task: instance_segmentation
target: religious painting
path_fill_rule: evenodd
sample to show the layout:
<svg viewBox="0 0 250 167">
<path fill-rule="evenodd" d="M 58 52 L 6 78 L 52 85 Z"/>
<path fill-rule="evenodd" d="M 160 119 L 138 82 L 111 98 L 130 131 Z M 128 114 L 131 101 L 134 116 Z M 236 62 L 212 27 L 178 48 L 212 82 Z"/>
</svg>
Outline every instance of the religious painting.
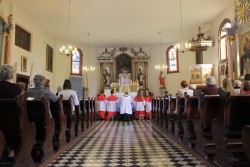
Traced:
<svg viewBox="0 0 250 167">
<path fill-rule="evenodd" d="M 240 75 L 243 76 L 246 74 L 250 74 L 250 32 L 247 32 L 243 34 L 240 38 L 239 44 L 240 46 Z"/>
<path fill-rule="evenodd" d="M 126 73 L 131 73 L 131 61 L 132 61 L 130 56 L 124 53 L 116 57 L 116 64 L 117 78 L 119 78 L 119 74 L 123 72 L 124 71 L 128 72 Z"/>
<path fill-rule="evenodd" d="M 27 57 L 23 56 L 21 56 L 21 71 L 26 72 L 27 72 Z"/>
<path fill-rule="evenodd" d="M 46 48 L 46 70 L 50 72 L 53 72 L 53 48 L 49 45 L 47 43 Z"/>
<path fill-rule="evenodd" d="M 228 73 L 227 61 L 221 61 L 219 64 L 219 75 L 220 73 L 219 78 L 219 86 L 222 86 L 222 81 L 226 78 L 226 74 Z"/>
<path fill-rule="evenodd" d="M 104 83 L 104 87 L 109 87 L 111 82 L 111 71 L 109 66 L 107 66 L 104 68 L 103 75 Z"/>
</svg>

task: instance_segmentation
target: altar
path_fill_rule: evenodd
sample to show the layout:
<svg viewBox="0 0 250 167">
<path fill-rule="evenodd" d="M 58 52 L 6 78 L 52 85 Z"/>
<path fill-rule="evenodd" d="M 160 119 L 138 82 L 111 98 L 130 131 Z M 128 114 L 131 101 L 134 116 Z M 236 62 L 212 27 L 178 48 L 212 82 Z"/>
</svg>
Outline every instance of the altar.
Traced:
<svg viewBox="0 0 250 167">
<path fill-rule="evenodd" d="M 104 89 L 104 93 L 106 97 L 106 98 L 110 96 L 111 94 L 110 95 L 111 89 Z M 134 98 L 137 94 L 137 92 L 129 92 L 128 94 L 133 100 Z M 125 93 L 116 92 L 113 94 L 119 98 L 125 95 L 123 94 Z"/>
</svg>

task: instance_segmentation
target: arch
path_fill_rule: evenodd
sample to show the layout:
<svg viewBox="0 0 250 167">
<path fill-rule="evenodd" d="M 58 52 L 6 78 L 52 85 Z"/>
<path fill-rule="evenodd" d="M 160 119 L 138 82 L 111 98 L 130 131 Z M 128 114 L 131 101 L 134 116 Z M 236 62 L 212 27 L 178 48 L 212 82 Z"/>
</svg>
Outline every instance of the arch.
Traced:
<svg viewBox="0 0 250 167">
<path fill-rule="evenodd" d="M 220 25 L 218 32 L 218 43 L 219 55 L 218 53 L 219 57 L 219 62 L 220 62 L 227 59 L 228 55 L 227 54 L 226 39 L 226 34 L 227 36 L 225 28 L 231 28 L 231 20 L 227 18 L 225 19 L 224 19 Z"/>
<path fill-rule="evenodd" d="M 173 45 L 172 45 L 168 47 L 166 53 L 167 67 L 168 65 L 167 72 L 168 73 L 178 73 L 179 71 L 179 64 L 178 53 L 176 49 L 175 49 Z"/>
</svg>

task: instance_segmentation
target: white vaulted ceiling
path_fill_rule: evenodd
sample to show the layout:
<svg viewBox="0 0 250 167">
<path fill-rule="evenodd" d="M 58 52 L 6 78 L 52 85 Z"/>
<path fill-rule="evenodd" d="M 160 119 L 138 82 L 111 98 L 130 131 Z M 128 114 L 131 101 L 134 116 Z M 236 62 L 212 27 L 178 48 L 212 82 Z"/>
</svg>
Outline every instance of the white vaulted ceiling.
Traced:
<svg viewBox="0 0 250 167">
<path fill-rule="evenodd" d="M 180 0 L 71 0 L 70 37 L 70 42 L 78 44 L 87 44 L 88 40 L 87 34 L 90 32 L 91 44 L 98 47 L 118 47 L 141 46 L 150 46 L 159 44 L 159 39 L 158 32 L 162 32 L 162 42 L 167 43 L 177 41 L 181 39 L 180 30 Z M 67 41 L 67 24 L 69 1 L 67 0 L 11 0 L 15 2 L 17 8 L 29 17 L 41 27 L 47 33 L 54 38 L 61 41 Z M 219 15 L 224 10 L 228 7 L 228 0 L 182 0 L 183 33 L 188 33 L 184 30 L 193 28 L 198 29 L 199 25 L 207 23 L 211 21 Z"/>
</svg>

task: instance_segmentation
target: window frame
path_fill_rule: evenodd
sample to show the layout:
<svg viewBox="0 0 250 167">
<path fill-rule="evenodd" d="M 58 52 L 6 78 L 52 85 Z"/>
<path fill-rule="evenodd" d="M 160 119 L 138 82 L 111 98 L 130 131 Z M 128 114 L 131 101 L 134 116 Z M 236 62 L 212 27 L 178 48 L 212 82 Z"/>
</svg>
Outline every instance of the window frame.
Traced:
<svg viewBox="0 0 250 167">
<path fill-rule="evenodd" d="M 79 72 L 73 72 L 73 67 L 72 69 L 74 61 L 73 59 L 73 55 L 71 51 L 71 57 L 70 55 L 71 59 L 71 62 L 70 75 L 73 75 L 82 76 L 82 63 L 83 59 L 82 61 L 83 57 L 83 54 L 80 48 L 77 48 L 77 52 L 79 53 L 79 59 L 81 59 L 77 62 L 79 62 Z"/>
<path fill-rule="evenodd" d="M 168 47 L 166 53 L 167 66 L 168 66 L 167 70 L 167 74 L 175 73 L 179 73 L 179 63 L 178 52 L 174 47 L 174 45 L 172 45 Z M 176 67 L 177 65 L 176 70 L 171 70 L 170 67 L 170 62 L 171 60 L 170 55 L 170 51 L 173 49 L 175 51 L 176 59 L 175 57 L 176 61 Z"/>
<path fill-rule="evenodd" d="M 20 26 L 16 24 L 15 27 L 15 45 L 27 51 L 31 52 L 31 33 L 25 30 Z M 27 45 L 27 49 L 25 46 L 24 48 L 24 39 L 23 41 L 24 35 L 27 35 L 28 37 L 26 45 Z M 20 36 L 18 42 L 17 39 L 17 35 L 19 35 Z M 17 33 L 18 30 L 21 33 Z"/>
<path fill-rule="evenodd" d="M 222 59 L 221 50 L 222 50 L 221 45 L 222 38 L 223 39 L 225 39 L 225 44 L 226 45 L 227 41 L 226 43 L 227 39 L 225 38 L 227 38 L 227 34 L 226 34 L 222 36 L 221 37 L 222 31 L 222 30 L 225 26 L 225 25 L 229 23 L 232 24 L 230 19 L 227 19 L 227 18 L 223 20 L 220 25 L 218 32 L 218 49 L 219 55 L 218 53 L 219 57 L 219 62 L 220 62 L 224 61 L 228 59 L 227 50 L 227 45 L 226 47 L 225 45 L 225 49 L 226 58 Z"/>
</svg>

